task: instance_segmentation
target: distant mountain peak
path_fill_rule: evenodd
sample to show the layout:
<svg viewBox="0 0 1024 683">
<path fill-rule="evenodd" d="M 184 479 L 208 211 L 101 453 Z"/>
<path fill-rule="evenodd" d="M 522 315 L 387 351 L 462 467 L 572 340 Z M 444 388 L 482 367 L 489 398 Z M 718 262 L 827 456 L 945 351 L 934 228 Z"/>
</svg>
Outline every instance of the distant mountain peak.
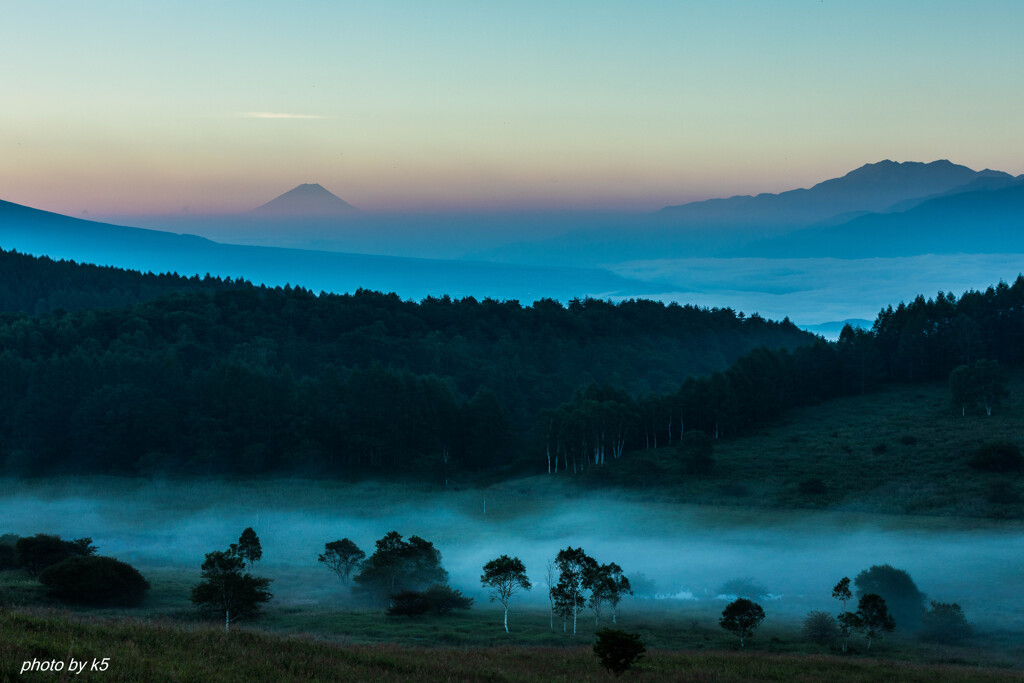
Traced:
<svg viewBox="0 0 1024 683">
<path fill-rule="evenodd" d="M 989 170 L 978 172 L 945 159 L 927 162 L 885 160 L 866 164 L 841 176 L 822 181 L 806 189 L 797 189 L 779 193 L 708 200 L 666 207 L 659 212 L 661 216 L 698 225 L 757 226 L 775 226 L 800 227 L 858 212 L 881 212 L 898 203 L 948 192 L 983 177 L 1009 178 L 1008 174 Z"/>
<path fill-rule="evenodd" d="M 255 209 L 250 213 L 268 216 L 291 216 L 298 217 L 307 216 L 334 216 L 354 213 L 359 210 L 332 193 L 317 183 L 303 183 L 277 197 L 269 202 Z"/>
</svg>

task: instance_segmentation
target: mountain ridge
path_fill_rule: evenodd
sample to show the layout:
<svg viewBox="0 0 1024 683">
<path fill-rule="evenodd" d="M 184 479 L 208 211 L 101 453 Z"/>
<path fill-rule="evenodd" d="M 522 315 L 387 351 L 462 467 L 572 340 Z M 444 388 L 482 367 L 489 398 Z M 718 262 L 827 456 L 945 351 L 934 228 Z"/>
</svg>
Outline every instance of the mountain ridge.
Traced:
<svg viewBox="0 0 1024 683">
<path fill-rule="evenodd" d="M 470 296 L 503 300 L 570 299 L 589 296 L 605 299 L 623 291 L 635 295 L 658 292 L 660 284 L 632 280 L 603 269 L 504 264 L 241 245 L 216 242 L 202 237 L 88 221 L 0 200 L 0 247 L 34 255 L 151 272 L 173 272 L 185 276 L 210 274 L 225 277 L 240 277 L 270 286 L 299 285 L 314 291 L 343 292 L 361 289 L 395 292 L 404 298 L 421 299 L 428 296 Z"/>
<path fill-rule="evenodd" d="M 660 218 L 683 220 L 696 224 L 727 225 L 799 226 L 825 220 L 840 214 L 860 211 L 879 212 L 901 201 L 947 192 L 983 177 L 1013 178 L 1009 174 L 989 169 L 977 171 L 944 159 L 931 162 L 897 162 L 887 159 L 879 162 L 866 164 L 839 177 L 827 179 L 807 188 L 799 188 L 778 193 L 764 193 L 706 200 L 664 207 L 653 215 Z"/>
</svg>

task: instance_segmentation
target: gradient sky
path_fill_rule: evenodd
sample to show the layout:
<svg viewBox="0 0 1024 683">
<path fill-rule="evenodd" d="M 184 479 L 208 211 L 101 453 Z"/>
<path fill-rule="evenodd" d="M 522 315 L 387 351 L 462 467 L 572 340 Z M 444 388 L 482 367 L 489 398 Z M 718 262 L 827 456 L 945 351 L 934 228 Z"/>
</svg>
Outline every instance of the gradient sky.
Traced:
<svg viewBox="0 0 1024 683">
<path fill-rule="evenodd" d="M 969 166 L 1024 173 L 1024 2 L 794 0 L 786 2 L 421 2 L 268 2 L 4 1 L 0 37 L 0 198 L 72 215 L 245 211 L 302 182 L 318 182 L 368 212 L 530 209 L 618 209 L 644 211 L 694 199 L 805 186 L 881 159 L 929 161 L 943 157 Z"/>
</svg>

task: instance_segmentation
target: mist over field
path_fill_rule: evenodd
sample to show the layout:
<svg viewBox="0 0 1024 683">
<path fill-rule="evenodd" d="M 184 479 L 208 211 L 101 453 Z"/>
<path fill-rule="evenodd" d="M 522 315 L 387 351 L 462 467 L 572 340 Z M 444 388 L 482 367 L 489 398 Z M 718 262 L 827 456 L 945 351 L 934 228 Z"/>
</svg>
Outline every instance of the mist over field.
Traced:
<svg viewBox="0 0 1024 683">
<path fill-rule="evenodd" d="M 837 580 L 881 563 L 906 569 L 929 599 L 961 603 L 969 620 L 982 629 L 1024 630 L 1018 607 L 1024 584 L 1018 561 L 1024 551 L 1024 530 L 1020 524 L 814 511 L 758 511 L 649 502 L 636 497 L 571 494 L 541 481 L 537 486 L 442 494 L 379 484 L 321 484 L 305 481 L 233 483 L 89 480 L 4 481 L 9 494 L 0 501 L 1 533 L 54 533 L 68 539 L 91 535 L 101 554 L 112 555 L 145 571 L 177 570 L 197 581 L 204 554 L 235 542 L 243 527 L 255 527 L 265 552 L 257 573 L 275 579 L 272 589 L 279 603 L 337 605 L 349 600 L 338 579 L 315 562 L 325 543 L 348 536 L 370 555 L 375 541 L 394 529 L 406 537 L 416 534 L 436 544 L 454 586 L 487 605 L 478 581 L 483 563 L 504 553 L 524 560 L 535 590 L 516 599 L 546 606 L 545 565 L 565 546 L 582 547 L 600 562 L 617 562 L 647 595 L 624 603 L 626 610 L 657 604 L 678 611 L 719 603 L 718 589 L 726 580 L 749 577 L 768 590 L 762 601 L 768 613 L 796 620 L 811 609 L 838 611 L 829 593 Z"/>
</svg>

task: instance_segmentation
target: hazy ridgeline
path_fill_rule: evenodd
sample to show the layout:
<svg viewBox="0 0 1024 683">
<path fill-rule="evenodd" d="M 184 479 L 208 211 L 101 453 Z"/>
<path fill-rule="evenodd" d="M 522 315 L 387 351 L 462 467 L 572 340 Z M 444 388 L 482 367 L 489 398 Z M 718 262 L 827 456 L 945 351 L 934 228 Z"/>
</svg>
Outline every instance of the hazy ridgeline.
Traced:
<svg viewBox="0 0 1024 683">
<path fill-rule="evenodd" d="M 501 554 L 518 555 L 525 562 L 535 590 L 516 599 L 546 606 L 545 565 L 564 546 L 581 547 L 601 562 L 618 562 L 644 594 L 624 603 L 624 613 L 650 605 L 679 610 L 680 615 L 716 599 L 719 587 L 729 579 L 749 577 L 768 590 L 762 601 L 770 615 L 794 620 L 812 609 L 839 611 L 829 595 L 836 581 L 879 563 L 907 570 L 930 599 L 961 603 L 969 620 L 981 630 L 1024 630 L 1018 607 L 1024 584 L 1018 561 L 1024 551 L 1024 530 L 1019 523 L 991 523 L 931 518 L 815 512 L 783 512 L 661 504 L 623 496 L 579 495 L 550 481 L 490 490 L 440 494 L 390 485 L 321 484 L 303 480 L 239 483 L 195 482 L 191 484 L 102 479 L 3 482 L 10 494 L 0 500 L 0 532 L 28 535 L 44 531 L 68 538 L 92 536 L 101 553 L 129 562 L 143 571 L 182 571 L 197 579 L 204 553 L 227 547 L 247 525 L 256 528 L 265 550 L 259 573 L 273 579 L 276 603 L 345 607 L 351 599 L 336 577 L 315 561 L 327 542 L 348 536 L 367 552 L 388 531 L 421 536 L 439 548 L 453 586 L 477 598 L 478 609 L 488 608 L 478 581 L 483 564 Z"/>
</svg>

